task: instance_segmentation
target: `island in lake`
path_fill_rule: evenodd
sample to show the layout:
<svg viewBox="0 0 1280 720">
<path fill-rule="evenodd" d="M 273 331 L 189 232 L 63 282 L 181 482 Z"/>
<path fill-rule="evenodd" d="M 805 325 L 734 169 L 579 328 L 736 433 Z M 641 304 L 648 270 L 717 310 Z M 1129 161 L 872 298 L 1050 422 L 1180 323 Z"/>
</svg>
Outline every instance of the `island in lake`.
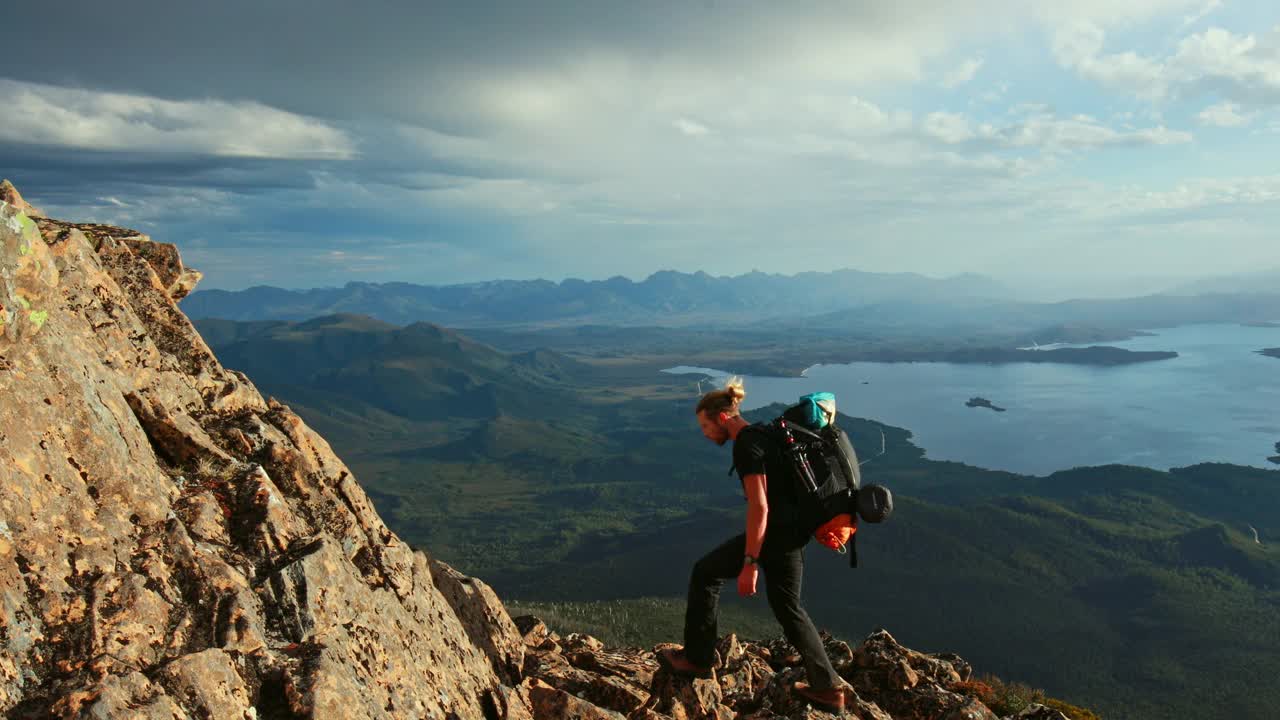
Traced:
<svg viewBox="0 0 1280 720">
<path fill-rule="evenodd" d="M 1266 356 L 1276 358 L 1280 358 L 1280 348 L 1266 348 L 1268 349 L 1257 350 L 1258 353 Z"/>
<path fill-rule="evenodd" d="M 982 407 L 988 408 L 997 412 L 1005 412 L 1007 409 L 994 405 L 990 400 L 977 396 L 971 398 L 966 402 L 966 406 L 971 408 Z"/>
<path fill-rule="evenodd" d="M 1262 321 L 1254 322 L 1243 323 L 1243 326 L 1247 327 L 1268 328 L 1280 328 L 1280 323 L 1276 322 Z"/>
<path fill-rule="evenodd" d="M 1280 464 L 1280 442 L 1275 442 L 1275 449 L 1278 455 L 1267 458 L 1269 461 L 1276 464 Z"/>
<path fill-rule="evenodd" d="M 1115 366 L 1177 358 L 1179 353 L 1170 351 L 1135 351 L 1109 346 L 1092 346 L 1081 348 L 1058 348 L 1050 350 L 1032 350 L 1001 348 L 974 348 L 934 351 L 906 351 L 882 350 L 861 354 L 858 360 L 876 362 L 931 362 L 1000 364 L 1019 363 L 1055 363 L 1106 366 Z"/>
</svg>

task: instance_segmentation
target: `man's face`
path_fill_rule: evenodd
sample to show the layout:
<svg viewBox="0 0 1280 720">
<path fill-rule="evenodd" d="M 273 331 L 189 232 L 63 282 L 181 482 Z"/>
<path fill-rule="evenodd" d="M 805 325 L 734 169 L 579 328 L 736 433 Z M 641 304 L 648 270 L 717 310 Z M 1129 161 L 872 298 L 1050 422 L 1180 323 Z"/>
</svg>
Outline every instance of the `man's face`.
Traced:
<svg viewBox="0 0 1280 720">
<path fill-rule="evenodd" d="M 697 413 L 698 422 L 705 437 L 719 445 L 722 445 L 730 439 L 730 434 L 718 420 L 718 416 L 723 415 L 723 413 L 717 414 L 717 416 L 710 416 L 705 411 Z"/>
</svg>

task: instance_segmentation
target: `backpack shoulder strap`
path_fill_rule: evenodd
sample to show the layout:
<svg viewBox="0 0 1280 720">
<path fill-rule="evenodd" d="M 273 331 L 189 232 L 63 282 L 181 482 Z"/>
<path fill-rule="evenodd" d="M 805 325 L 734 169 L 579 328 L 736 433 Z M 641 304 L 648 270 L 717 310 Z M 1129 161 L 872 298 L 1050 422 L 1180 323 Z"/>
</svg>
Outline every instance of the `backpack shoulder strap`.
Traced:
<svg viewBox="0 0 1280 720">
<path fill-rule="evenodd" d="M 769 430 L 767 423 L 753 423 L 742 429 L 739 433 L 738 438 L 741 438 L 743 433 L 749 432 L 768 434 Z M 736 463 L 731 462 L 728 470 L 727 475 L 732 476 L 736 469 Z"/>
</svg>

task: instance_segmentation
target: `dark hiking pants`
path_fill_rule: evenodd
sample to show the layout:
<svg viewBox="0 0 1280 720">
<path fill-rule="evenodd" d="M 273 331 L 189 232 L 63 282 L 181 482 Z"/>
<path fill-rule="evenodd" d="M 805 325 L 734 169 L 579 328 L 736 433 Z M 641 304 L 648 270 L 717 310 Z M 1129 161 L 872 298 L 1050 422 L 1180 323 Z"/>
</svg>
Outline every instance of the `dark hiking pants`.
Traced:
<svg viewBox="0 0 1280 720">
<path fill-rule="evenodd" d="M 826 689 L 837 685 L 841 682 L 828 657 L 815 627 L 800 603 L 804 540 L 790 543 L 770 543 L 768 537 L 759 559 L 768 602 L 787 639 L 801 653 L 809 684 L 816 689 Z M 725 580 L 737 578 L 742 568 L 745 551 L 745 534 L 740 534 L 717 547 L 694 564 L 689 586 L 684 635 L 686 657 L 693 663 L 706 666 L 713 665 L 715 644 L 718 640 L 717 609 L 721 586 Z"/>
</svg>

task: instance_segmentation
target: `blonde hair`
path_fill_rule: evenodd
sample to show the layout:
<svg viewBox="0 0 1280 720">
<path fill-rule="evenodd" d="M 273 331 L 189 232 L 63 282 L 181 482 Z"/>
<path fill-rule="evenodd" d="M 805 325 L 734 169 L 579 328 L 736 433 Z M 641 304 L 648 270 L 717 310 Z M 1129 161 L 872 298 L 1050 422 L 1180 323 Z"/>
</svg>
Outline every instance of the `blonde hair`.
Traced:
<svg viewBox="0 0 1280 720">
<path fill-rule="evenodd" d="M 735 376 L 730 378 L 722 389 L 709 391 L 701 397 L 696 407 L 695 414 L 704 412 L 709 416 L 713 417 L 723 412 L 732 417 L 739 414 L 739 404 L 746 395 L 741 378 Z"/>
</svg>

